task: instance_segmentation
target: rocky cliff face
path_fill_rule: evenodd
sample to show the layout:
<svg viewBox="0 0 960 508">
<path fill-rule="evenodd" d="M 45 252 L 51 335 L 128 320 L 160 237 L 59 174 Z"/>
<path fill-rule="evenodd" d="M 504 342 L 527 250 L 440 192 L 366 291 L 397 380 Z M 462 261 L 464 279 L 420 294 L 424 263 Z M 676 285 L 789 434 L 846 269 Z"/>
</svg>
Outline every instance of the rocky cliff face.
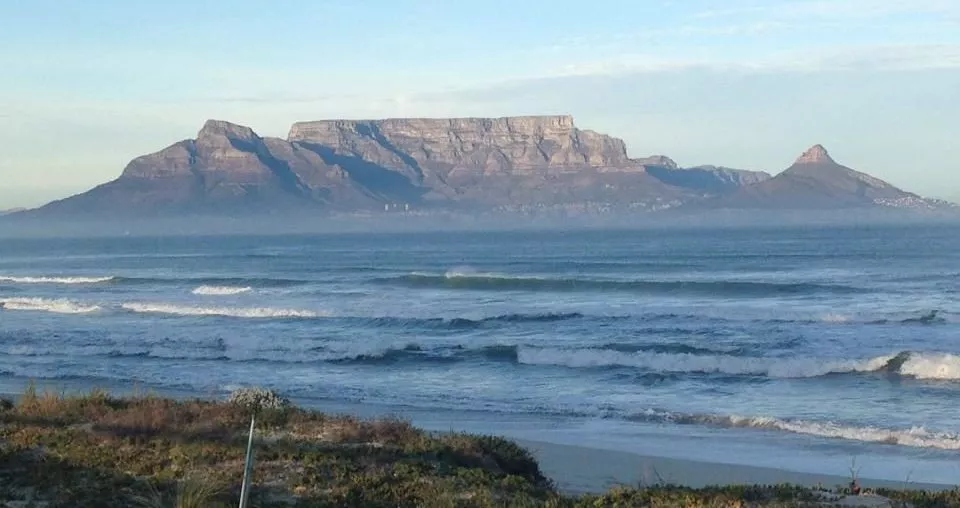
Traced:
<svg viewBox="0 0 960 508">
<path fill-rule="evenodd" d="M 485 174 L 522 174 L 540 171 L 557 172 L 581 170 L 585 167 L 624 167 L 630 163 L 622 140 L 593 132 L 577 129 L 571 116 L 532 116 L 528 117 L 429 119 L 396 119 L 365 121 L 339 120 L 295 123 L 287 136 L 290 141 L 327 146 L 340 154 L 357 156 L 390 167 L 396 167 L 412 178 L 428 178 L 424 170 L 445 178 L 478 169 Z"/>
<path fill-rule="evenodd" d="M 421 188 L 424 200 L 436 202 L 504 203 L 503 186 L 524 191 L 520 180 L 539 181 L 548 178 L 561 178 L 587 170 L 604 171 L 642 171 L 642 167 L 629 160 L 623 140 L 576 128 L 571 116 L 531 116 L 527 117 L 483 118 L 357 120 L 338 120 L 295 123 L 287 139 L 317 151 L 328 161 L 355 168 L 353 172 L 364 184 L 381 192 L 386 175 L 369 168 L 363 171 L 359 166 L 369 163 L 402 176 L 410 185 Z M 399 198 L 409 200 L 413 192 L 407 188 Z"/>
</svg>

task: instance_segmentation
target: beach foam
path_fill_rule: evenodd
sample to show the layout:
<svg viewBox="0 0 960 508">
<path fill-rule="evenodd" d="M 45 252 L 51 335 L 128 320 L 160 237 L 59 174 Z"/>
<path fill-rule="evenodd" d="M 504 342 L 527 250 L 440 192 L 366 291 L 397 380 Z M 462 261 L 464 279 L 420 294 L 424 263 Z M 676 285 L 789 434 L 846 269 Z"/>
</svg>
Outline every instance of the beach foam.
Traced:
<svg viewBox="0 0 960 508">
<path fill-rule="evenodd" d="M 289 309 L 265 307 L 217 307 L 184 305 L 161 303 L 125 303 L 120 306 L 127 310 L 140 313 L 155 313 L 186 316 L 216 316 L 246 318 L 309 318 L 322 317 L 327 314 L 314 311 L 298 309 Z"/>
<path fill-rule="evenodd" d="M 115 278 L 111 276 L 96 277 L 84 276 L 0 276 L 0 282 L 7 282 L 21 284 L 91 284 L 107 282 Z"/>
<path fill-rule="evenodd" d="M 922 354 L 909 354 L 908 358 L 899 367 L 898 371 L 901 375 L 913 377 L 919 379 L 946 380 L 960 380 L 960 355 L 944 353 L 926 353 Z"/>
<path fill-rule="evenodd" d="M 702 414 L 689 414 L 652 410 L 647 411 L 630 416 L 630 420 L 687 425 L 704 425 L 733 428 L 750 428 L 776 430 L 799 434 L 831 438 L 905 446 L 951 450 L 960 450 L 960 433 L 932 431 L 920 426 L 903 429 L 890 429 L 871 426 L 854 426 L 835 423 L 785 419 L 763 416 L 718 415 Z"/>
<path fill-rule="evenodd" d="M 882 370 L 896 355 L 888 355 L 862 360 L 843 360 L 825 361 L 819 358 L 781 358 L 691 354 L 687 353 L 625 352 L 607 349 L 583 349 L 531 348 L 525 347 L 518 350 L 518 361 L 523 364 L 564 366 L 574 368 L 609 367 L 632 367 L 659 372 L 688 373 L 712 373 L 738 375 L 755 375 L 779 378 L 802 378 L 817 377 L 833 373 L 870 372 Z"/>
<path fill-rule="evenodd" d="M 18 297 L 10 298 L 0 299 L 0 307 L 6 310 L 37 311 L 49 312 L 67 314 L 79 314 L 93 312 L 100 310 L 99 306 L 77 302 L 66 299 L 52 299 L 32 297 Z"/>
<path fill-rule="evenodd" d="M 197 295 L 214 296 L 223 296 L 234 295 L 249 292 L 253 289 L 248 286 L 243 287 L 231 286 L 202 285 L 192 290 L 192 293 Z"/>
</svg>

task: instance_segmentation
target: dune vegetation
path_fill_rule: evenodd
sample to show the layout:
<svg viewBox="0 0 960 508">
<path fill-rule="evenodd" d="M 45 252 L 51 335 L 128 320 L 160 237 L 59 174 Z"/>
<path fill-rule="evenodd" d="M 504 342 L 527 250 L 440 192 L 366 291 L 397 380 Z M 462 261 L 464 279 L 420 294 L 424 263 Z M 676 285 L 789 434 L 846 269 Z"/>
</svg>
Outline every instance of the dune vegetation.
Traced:
<svg viewBox="0 0 960 508">
<path fill-rule="evenodd" d="M 0 506 L 73 507 L 203 507 L 238 506 L 251 411 L 258 411 L 250 507 L 415 507 L 536 507 L 575 507 L 638 506 L 667 507 L 823 506 L 824 493 L 793 486 L 737 486 L 695 489 L 663 485 L 620 487 L 603 494 L 574 496 L 560 492 L 525 449 L 500 437 L 425 432 L 400 419 L 361 420 L 351 416 L 328 415 L 291 406 L 281 396 L 256 390 L 233 395 L 229 401 L 181 400 L 145 395 L 117 398 L 102 390 L 78 395 L 39 393 L 30 386 L 16 401 L 0 400 Z M 934 493 L 905 491 L 879 493 L 915 507 L 960 506 L 960 491 Z"/>
</svg>

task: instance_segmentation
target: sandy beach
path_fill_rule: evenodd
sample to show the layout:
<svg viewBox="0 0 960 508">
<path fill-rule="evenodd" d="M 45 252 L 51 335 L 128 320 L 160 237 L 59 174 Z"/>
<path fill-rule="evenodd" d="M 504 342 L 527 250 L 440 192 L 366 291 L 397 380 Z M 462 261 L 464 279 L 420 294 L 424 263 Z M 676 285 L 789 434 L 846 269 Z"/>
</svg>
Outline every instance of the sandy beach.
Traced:
<svg viewBox="0 0 960 508">
<path fill-rule="evenodd" d="M 803 473 L 769 468 L 722 464 L 639 455 L 633 453 L 523 440 L 517 441 L 532 452 L 537 459 L 544 473 L 555 481 L 561 490 L 573 493 L 601 492 L 612 486 L 650 484 L 661 482 L 698 487 L 713 485 L 748 484 L 776 484 L 787 483 L 815 487 L 819 485 L 831 489 L 839 485 L 847 485 L 851 479 L 839 476 Z M 884 487 L 898 489 L 945 490 L 953 487 L 945 485 L 899 482 L 861 478 L 861 485 L 866 488 Z"/>
</svg>

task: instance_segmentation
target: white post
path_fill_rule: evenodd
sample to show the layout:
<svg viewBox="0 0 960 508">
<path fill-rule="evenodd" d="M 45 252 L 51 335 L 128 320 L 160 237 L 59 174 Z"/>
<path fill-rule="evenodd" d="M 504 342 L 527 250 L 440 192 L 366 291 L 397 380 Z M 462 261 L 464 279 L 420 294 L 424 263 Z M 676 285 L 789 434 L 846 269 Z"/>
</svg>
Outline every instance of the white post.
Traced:
<svg viewBox="0 0 960 508">
<path fill-rule="evenodd" d="M 247 503 L 249 495 L 253 458 L 253 446 L 255 423 L 255 414 L 251 418 L 245 462 L 243 478 L 242 482 L 239 508 L 247 508 Z"/>
</svg>

